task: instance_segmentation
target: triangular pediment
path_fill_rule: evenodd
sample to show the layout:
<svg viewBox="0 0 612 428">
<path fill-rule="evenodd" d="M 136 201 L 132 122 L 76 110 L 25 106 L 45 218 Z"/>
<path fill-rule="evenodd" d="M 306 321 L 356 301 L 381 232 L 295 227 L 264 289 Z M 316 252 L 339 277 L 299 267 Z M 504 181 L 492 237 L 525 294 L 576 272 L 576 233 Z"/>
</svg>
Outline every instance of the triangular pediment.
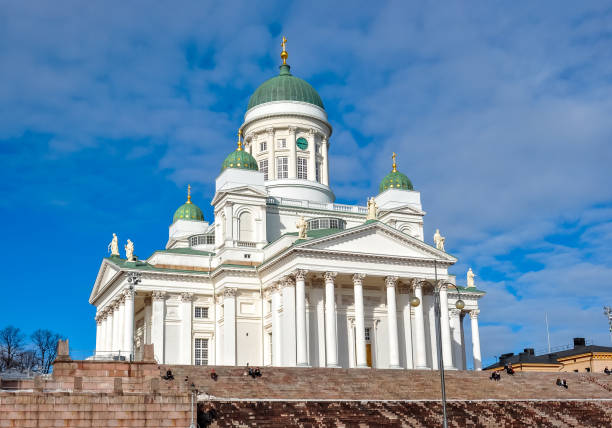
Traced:
<svg viewBox="0 0 612 428">
<path fill-rule="evenodd" d="M 397 207 L 388 209 L 382 208 L 380 210 L 380 218 L 384 217 L 389 214 L 396 214 L 394 213 L 424 216 L 425 212 L 414 207 L 410 205 L 404 205 Z"/>
<path fill-rule="evenodd" d="M 95 282 L 90 296 L 90 304 L 96 296 L 104 289 L 107 284 L 113 280 L 120 271 L 119 267 L 110 262 L 108 259 L 104 259 L 101 265 Z"/>
<path fill-rule="evenodd" d="M 227 194 L 237 195 L 250 197 L 267 197 L 267 193 L 266 190 L 259 187 L 246 185 L 242 185 L 242 186 L 222 188 L 217 191 L 211 203 L 213 205 L 215 205 L 217 201 Z"/>
<path fill-rule="evenodd" d="M 419 259 L 434 259 L 454 263 L 456 258 L 431 246 L 416 238 L 412 237 L 381 222 L 373 222 L 324 237 L 310 240 L 299 245 L 299 247 L 304 248 L 346 253 L 396 257 L 405 257 Z"/>
</svg>

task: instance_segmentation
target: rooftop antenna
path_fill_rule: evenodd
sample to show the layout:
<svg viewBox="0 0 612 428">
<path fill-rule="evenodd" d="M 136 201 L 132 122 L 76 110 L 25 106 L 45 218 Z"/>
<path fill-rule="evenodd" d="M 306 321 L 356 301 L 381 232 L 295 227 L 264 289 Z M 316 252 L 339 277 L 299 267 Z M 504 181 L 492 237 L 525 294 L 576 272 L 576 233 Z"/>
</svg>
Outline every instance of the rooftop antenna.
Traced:
<svg viewBox="0 0 612 428">
<path fill-rule="evenodd" d="M 546 329 L 548 348 L 548 352 L 550 355 L 551 351 L 550 339 L 549 330 L 549 325 L 548 321 L 547 314 L 546 312 L 545 315 Z"/>
</svg>

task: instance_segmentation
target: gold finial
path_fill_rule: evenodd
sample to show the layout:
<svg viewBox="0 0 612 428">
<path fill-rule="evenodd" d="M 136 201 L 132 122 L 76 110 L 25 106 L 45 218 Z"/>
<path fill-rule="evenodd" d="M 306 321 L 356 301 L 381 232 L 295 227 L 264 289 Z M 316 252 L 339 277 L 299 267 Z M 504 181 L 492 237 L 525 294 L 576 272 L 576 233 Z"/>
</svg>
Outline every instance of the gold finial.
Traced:
<svg viewBox="0 0 612 428">
<path fill-rule="evenodd" d="M 281 55 L 280 55 L 283 61 L 283 65 L 286 65 L 286 61 L 288 57 L 288 54 L 285 48 L 285 47 L 287 40 L 283 35 L 281 44 L 282 50 Z"/>
<path fill-rule="evenodd" d="M 238 135 L 238 143 L 237 141 L 238 146 L 237 150 L 240 151 L 242 151 L 242 147 L 241 136 L 242 132 L 239 128 Z"/>
<path fill-rule="evenodd" d="M 191 201 L 191 187 L 189 183 L 188 185 L 188 192 L 187 203 L 189 204 L 193 203 Z"/>
<path fill-rule="evenodd" d="M 393 161 L 392 168 L 392 172 L 397 172 L 396 163 L 396 154 L 397 153 L 393 152 L 392 157 Z"/>
</svg>

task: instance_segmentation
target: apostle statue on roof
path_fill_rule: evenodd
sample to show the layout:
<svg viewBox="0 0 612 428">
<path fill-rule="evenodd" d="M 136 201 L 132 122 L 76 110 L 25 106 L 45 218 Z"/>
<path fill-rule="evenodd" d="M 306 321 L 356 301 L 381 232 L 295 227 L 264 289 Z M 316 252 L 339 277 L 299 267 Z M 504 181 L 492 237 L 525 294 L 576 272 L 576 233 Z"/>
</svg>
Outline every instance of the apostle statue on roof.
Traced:
<svg viewBox="0 0 612 428">
<path fill-rule="evenodd" d="M 113 256 L 119 256 L 118 241 L 118 239 L 116 233 L 113 233 L 113 237 L 111 242 L 108 246 L 108 251 L 110 251 L 112 257 Z"/>
<path fill-rule="evenodd" d="M 367 213 L 366 220 L 376 220 L 377 218 L 378 212 L 378 208 L 376 203 L 374 197 L 372 197 L 368 199 L 367 206 Z"/>
<path fill-rule="evenodd" d="M 307 237 L 307 224 L 303 216 L 301 216 L 299 220 L 296 222 L 296 226 L 298 230 L 298 238 L 301 239 L 306 239 Z"/>
<path fill-rule="evenodd" d="M 475 275 L 470 267 L 467 273 L 467 287 L 475 287 L 474 278 L 477 275 Z"/>
<path fill-rule="evenodd" d="M 436 231 L 434 235 L 434 241 L 435 245 L 438 250 L 445 251 L 444 243 L 445 241 L 445 237 L 441 236 L 439 229 L 436 229 Z"/>
<path fill-rule="evenodd" d="M 129 238 L 126 245 L 124 246 L 126 255 L 126 259 L 130 262 L 135 261 L 134 252 L 134 245 L 133 243 Z"/>
</svg>

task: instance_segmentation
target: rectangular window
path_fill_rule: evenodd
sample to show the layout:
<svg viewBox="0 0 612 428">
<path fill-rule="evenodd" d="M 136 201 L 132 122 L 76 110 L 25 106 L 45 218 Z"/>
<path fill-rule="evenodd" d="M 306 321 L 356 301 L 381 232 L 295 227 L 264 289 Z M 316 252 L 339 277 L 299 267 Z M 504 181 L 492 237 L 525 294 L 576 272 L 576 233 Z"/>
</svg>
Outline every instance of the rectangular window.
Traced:
<svg viewBox="0 0 612 428">
<path fill-rule="evenodd" d="M 322 146 L 318 143 L 316 143 L 315 146 L 315 152 L 320 154 L 321 152 L 320 147 Z"/>
<path fill-rule="evenodd" d="M 320 183 L 321 181 L 321 164 L 320 162 L 316 162 L 315 172 L 316 176 L 316 181 Z"/>
<path fill-rule="evenodd" d="M 195 352 L 195 365 L 208 365 L 208 339 L 195 338 L 195 343 L 194 350 Z"/>
<path fill-rule="evenodd" d="M 215 238 L 214 234 L 210 234 L 212 235 L 206 235 L 206 244 L 214 244 L 215 242 Z"/>
<path fill-rule="evenodd" d="M 264 180 L 268 180 L 268 160 L 266 159 L 259 161 L 259 171 L 263 173 L 264 175 Z"/>
<path fill-rule="evenodd" d="M 286 140 L 287 139 L 278 139 L 277 142 L 277 146 L 279 149 L 283 149 L 287 147 Z"/>
<path fill-rule="evenodd" d="M 288 157 L 278 157 L 277 160 L 277 178 L 280 179 L 284 179 L 288 178 Z"/>
<path fill-rule="evenodd" d="M 195 318 L 208 318 L 208 312 L 209 308 L 207 307 L 195 307 L 195 311 L 194 314 Z"/>
<path fill-rule="evenodd" d="M 370 328 L 365 328 L 365 339 L 366 341 L 370 341 Z"/>
<path fill-rule="evenodd" d="M 297 178 L 300 179 L 308 179 L 307 174 L 307 161 L 308 159 L 304 157 L 298 157 L 297 160 Z"/>
<path fill-rule="evenodd" d="M 267 141 L 262 141 L 264 142 L 260 142 L 260 152 L 263 152 L 267 150 Z"/>
</svg>

